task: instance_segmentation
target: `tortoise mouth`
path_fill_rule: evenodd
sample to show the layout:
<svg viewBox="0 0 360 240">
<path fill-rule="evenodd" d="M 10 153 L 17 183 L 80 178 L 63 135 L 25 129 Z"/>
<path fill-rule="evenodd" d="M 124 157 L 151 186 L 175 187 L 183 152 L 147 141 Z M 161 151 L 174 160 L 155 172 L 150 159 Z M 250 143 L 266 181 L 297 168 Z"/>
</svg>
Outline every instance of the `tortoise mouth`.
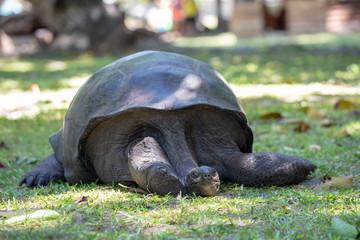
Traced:
<svg viewBox="0 0 360 240">
<path fill-rule="evenodd" d="M 189 193 L 205 197 L 208 196 L 212 196 L 216 195 L 220 185 L 219 175 L 215 169 L 207 166 L 201 166 L 190 171 L 185 178 L 185 180 Z"/>
</svg>

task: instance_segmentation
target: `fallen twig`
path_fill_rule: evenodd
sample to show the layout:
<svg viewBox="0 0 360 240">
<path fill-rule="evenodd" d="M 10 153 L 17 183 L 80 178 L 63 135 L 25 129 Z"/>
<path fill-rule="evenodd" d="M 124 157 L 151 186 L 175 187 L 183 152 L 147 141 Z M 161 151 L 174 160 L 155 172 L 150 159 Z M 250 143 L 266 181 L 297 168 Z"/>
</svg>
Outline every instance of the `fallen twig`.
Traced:
<svg viewBox="0 0 360 240">
<path fill-rule="evenodd" d="M 125 188 L 129 190 L 129 192 L 137 193 L 142 194 L 149 194 L 149 192 L 142 189 L 130 187 L 128 186 L 126 186 L 120 183 L 118 183 L 119 186 Z"/>
</svg>

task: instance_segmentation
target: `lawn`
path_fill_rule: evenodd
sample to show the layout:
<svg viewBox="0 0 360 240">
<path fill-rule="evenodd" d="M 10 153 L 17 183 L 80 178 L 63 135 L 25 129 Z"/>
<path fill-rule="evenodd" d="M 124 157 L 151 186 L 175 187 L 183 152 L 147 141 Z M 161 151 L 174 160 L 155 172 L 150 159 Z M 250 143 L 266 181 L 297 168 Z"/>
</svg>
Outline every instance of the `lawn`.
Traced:
<svg viewBox="0 0 360 240">
<path fill-rule="evenodd" d="M 148 238 L 165 239 L 342 239 L 334 233 L 330 220 L 336 217 L 354 226 L 360 222 L 360 94 L 346 95 L 321 95 L 315 93 L 308 95 L 301 95 L 297 98 L 289 99 L 273 96 L 251 96 L 239 99 L 245 110 L 255 135 L 254 150 L 278 152 L 308 158 L 318 166 L 312 177 L 354 175 L 354 183 L 350 188 L 323 190 L 306 189 L 298 186 L 250 188 L 223 181 L 219 193 L 214 197 L 206 198 L 193 196 L 161 197 L 154 194 L 145 195 L 134 193 L 120 186 L 80 185 L 57 184 L 33 189 L 17 186 L 21 177 L 52 151 L 47 138 L 60 128 L 66 111 L 66 107 L 55 107 L 51 100 L 37 103 L 38 112 L 15 119 L 0 116 L 0 161 L 5 167 L 0 170 L 0 239 L 144 239 Z M 255 84 L 259 87 L 274 84 L 287 85 L 318 83 L 322 86 L 339 86 L 351 89 L 360 87 L 360 73 L 359 36 L 355 35 L 350 45 L 347 36 L 329 44 L 304 45 L 299 43 L 289 46 L 275 47 L 271 44 L 254 46 L 255 51 L 240 53 L 239 42 L 233 48 L 186 50 L 184 54 L 209 63 L 231 83 L 237 86 L 249 86 Z M 15 92 L 25 92 L 36 82 L 42 92 L 54 92 L 74 87 L 73 81 L 82 82 L 98 69 L 117 58 L 113 57 L 97 58 L 84 54 L 80 56 L 62 56 L 47 58 L 0 58 L 0 94 L 6 96 Z M 59 216 L 9 224 L 5 222 L 9 217 L 1 217 L 7 214 L 22 215 L 43 209 L 55 210 Z M 279 113 L 284 119 L 262 119 L 266 113 Z M 306 123 L 309 128 L 305 131 L 296 131 L 298 122 Z"/>
</svg>

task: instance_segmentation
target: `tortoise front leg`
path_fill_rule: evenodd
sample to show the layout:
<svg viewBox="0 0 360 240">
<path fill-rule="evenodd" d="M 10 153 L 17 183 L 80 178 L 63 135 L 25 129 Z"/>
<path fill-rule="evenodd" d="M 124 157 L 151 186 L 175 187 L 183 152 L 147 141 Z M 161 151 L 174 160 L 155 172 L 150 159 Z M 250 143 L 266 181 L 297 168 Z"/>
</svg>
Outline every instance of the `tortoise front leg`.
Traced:
<svg viewBox="0 0 360 240">
<path fill-rule="evenodd" d="M 53 153 L 46 158 L 38 165 L 33 169 L 26 173 L 24 177 L 21 180 L 19 185 L 22 186 L 20 185 L 26 184 L 27 187 L 44 186 L 45 186 L 51 183 L 55 183 L 61 181 L 66 183 L 66 179 L 65 179 L 63 167 L 61 165 L 57 160 L 54 155 Z"/>
<path fill-rule="evenodd" d="M 165 154 L 156 140 L 152 137 L 146 137 L 142 139 L 138 139 L 131 143 L 127 151 L 128 165 L 132 178 L 139 186 L 148 191 L 157 193 L 163 195 L 169 194 L 176 195 L 181 192 L 185 192 L 186 188 L 184 183 L 171 166 Z"/>
<path fill-rule="evenodd" d="M 283 154 L 269 152 L 249 153 L 234 152 L 229 158 L 224 161 L 228 173 L 227 178 L 230 180 L 246 186 L 269 186 L 273 185 L 280 186 L 295 184 L 297 184 L 305 180 L 307 175 L 317 167 L 308 160 Z"/>
</svg>

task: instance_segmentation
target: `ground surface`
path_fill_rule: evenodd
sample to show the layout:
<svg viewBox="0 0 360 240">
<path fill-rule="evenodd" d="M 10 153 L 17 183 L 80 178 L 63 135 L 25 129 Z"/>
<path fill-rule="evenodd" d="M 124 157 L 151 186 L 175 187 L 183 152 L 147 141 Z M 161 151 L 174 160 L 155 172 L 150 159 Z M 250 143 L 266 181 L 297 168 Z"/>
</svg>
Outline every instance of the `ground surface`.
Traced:
<svg viewBox="0 0 360 240">
<path fill-rule="evenodd" d="M 260 188 L 247 188 L 227 182 L 222 182 L 219 194 L 211 198 L 204 198 L 192 196 L 165 197 L 137 194 L 118 186 L 100 186 L 93 184 L 75 186 L 60 184 L 42 188 L 30 189 L 17 186 L 21 176 L 52 151 L 46 139 L 60 127 L 69 102 L 80 85 L 96 70 L 113 61 L 115 57 L 94 58 L 88 55 L 45 58 L 0 58 L 0 163 L 4 165 L 0 169 L 0 239 L 137 239 L 141 238 L 176 239 L 341 239 L 334 232 L 330 223 L 332 218 L 337 217 L 354 226 L 360 219 L 360 152 L 359 148 L 360 136 L 360 79 L 359 36 L 331 39 L 329 44 L 289 46 L 275 49 L 264 43 L 245 53 L 237 42 L 233 51 L 227 46 L 221 49 L 206 49 L 195 51 L 184 50 L 185 54 L 209 63 L 229 81 L 244 107 L 255 135 L 254 151 L 274 151 L 308 158 L 319 167 L 311 176 L 354 176 L 353 186 L 345 189 L 318 190 L 301 188 L 297 186 Z M 40 209 L 56 211 L 59 215 L 51 218 L 44 218 L 9 224 L 5 222 L 12 215 L 28 214 Z M 283 116 L 280 120 L 264 116 L 270 112 L 274 116 Z"/>
</svg>

